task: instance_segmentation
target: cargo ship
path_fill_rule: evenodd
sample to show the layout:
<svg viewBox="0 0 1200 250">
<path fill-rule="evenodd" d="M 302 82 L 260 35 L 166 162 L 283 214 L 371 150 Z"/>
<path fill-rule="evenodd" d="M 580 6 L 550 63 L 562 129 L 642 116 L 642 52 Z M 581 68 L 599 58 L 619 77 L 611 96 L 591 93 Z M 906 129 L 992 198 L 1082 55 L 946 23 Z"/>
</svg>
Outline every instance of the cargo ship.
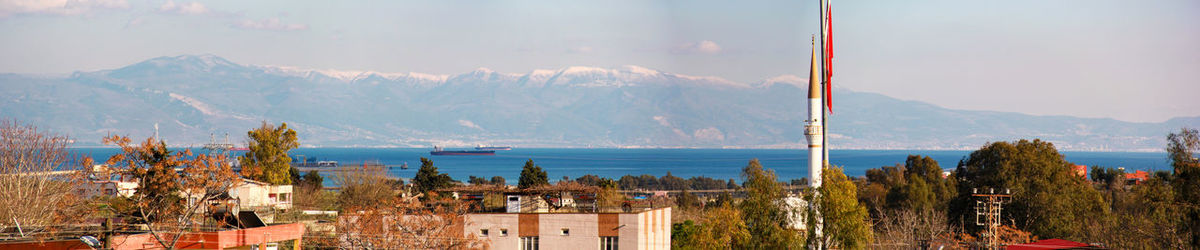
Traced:
<svg viewBox="0 0 1200 250">
<path fill-rule="evenodd" d="M 441 147 L 435 146 L 433 151 L 429 153 L 436 156 L 441 155 L 495 155 L 495 150 L 443 150 Z"/>
<path fill-rule="evenodd" d="M 474 148 L 477 150 L 511 150 L 512 148 L 513 147 L 507 146 L 486 146 L 481 144 Z"/>
</svg>

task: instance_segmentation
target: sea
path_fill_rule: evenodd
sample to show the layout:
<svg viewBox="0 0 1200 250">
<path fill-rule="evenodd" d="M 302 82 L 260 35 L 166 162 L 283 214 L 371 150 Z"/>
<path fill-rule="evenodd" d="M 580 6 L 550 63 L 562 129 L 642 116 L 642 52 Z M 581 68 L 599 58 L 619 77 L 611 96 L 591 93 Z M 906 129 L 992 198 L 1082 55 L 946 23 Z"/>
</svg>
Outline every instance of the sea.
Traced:
<svg viewBox="0 0 1200 250">
<path fill-rule="evenodd" d="M 644 175 L 662 176 L 668 174 L 684 178 L 699 176 L 726 180 L 734 179 L 741 183 L 740 171 L 753 159 L 758 159 L 764 168 L 773 170 L 781 181 L 807 177 L 807 151 L 794 149 L 599 149 L 567 148 L 515 148 L 488 156 L 430 156 L 430 149 L 416 148 L 300 148 L 289 151 L 289 156 L 313 158 L 319 161 L 336 161 L 343 166 L 374 162 L 392 166 L 388 171 L 391 177 L 406 179 L 412 178 L 421 164 L 420 158 L 430 158 L 439 171 L 464 182 L 471 176 L 487 178 L 500 175 L 510 184 L 516 184 L 523 165 L 528 159 L 543 168 L 552 182 L 566 178 L 572 179 L 588 174 L 617 179 L 625 175 Z M 831 163 L 842 168 L 849 176 L 863 176 L 868 169 L 903 164 L 909 154 L 931 156 L 944 169 L 951 170 L 972 151 L 911 150 L 830 150 Z M 1139 170 L 1171 170 L 1166 152 L 1061 152 L 1069 162 L 1090 166 L 1123 167 L 1128 171 Z M 101 162 L 120 150 L 113 148 L 71 148 L 73 155 L 88 155 Z M 406 163 L 409 169 L 398 168 Z M 331 171 L 322 175 L 332 175 Z"/>
</svg>

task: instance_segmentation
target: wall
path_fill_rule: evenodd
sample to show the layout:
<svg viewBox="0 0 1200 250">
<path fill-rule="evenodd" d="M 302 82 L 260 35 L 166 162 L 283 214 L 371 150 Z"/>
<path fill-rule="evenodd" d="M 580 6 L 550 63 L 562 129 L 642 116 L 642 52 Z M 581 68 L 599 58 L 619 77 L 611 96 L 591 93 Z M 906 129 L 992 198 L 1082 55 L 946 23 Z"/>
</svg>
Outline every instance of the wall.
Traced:
<svg viewBox="0 0 1200 250">
<path fill-rule="evenodd" d="M 464 228 L 464 234 L 471 234 L 490 241 L 491 249 L 519 249 L 520 237 L 535 235 L 539 237 L 540 249 L 600 249 L 600 236 L 619 236 L 619 249 L 670 249 L 671 208 L 661 208 L 637 213 L 503 213 L 469 214 L 465 216 L 467 224 Z M 489 229 L 489 235 L 485 237 L 479 235 L 481 227 Z M 509 236 L 499 236 L 500 228 L 508 228 Z M 569 235 L 560 235 L 563 228 L 569 228 Z"/>
<path fill-rule="evenodd" d="M 464 216 L 466 221 L 464 228 L 464 234 L 471 234 L 483 240 L 489 240 L 491 249 L 518 249 L 519 241 L 518 214 L 469 214 Z M 480 230 L 484 228 L 489 229 L 489 236 L 479 236 Z M 508 229 L 508 236 L 501 236 L 500 229 Z"/>
<path fill-rule="evenodd" d="M 599 249 L 598 222 L 598 214 L 541 214 L 539 218 L 539 223 L 540 249 Z M 569 235 L 560 235 L 563 228 L 569 229 Z"/>
</svg>

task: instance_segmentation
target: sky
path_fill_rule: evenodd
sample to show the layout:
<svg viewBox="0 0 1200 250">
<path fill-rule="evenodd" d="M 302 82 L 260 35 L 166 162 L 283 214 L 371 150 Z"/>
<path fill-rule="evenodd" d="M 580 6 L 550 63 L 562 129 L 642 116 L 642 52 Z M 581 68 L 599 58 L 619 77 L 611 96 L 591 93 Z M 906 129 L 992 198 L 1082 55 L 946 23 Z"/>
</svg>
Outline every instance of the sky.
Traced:
<svg viewBox="0 0 1200 250">
<path fill-rule="evenodd" d="M 742 82 L 754 82 L 782 75 L 807 76 L 811 39 L 818 31 L 817 1 L 708 1 L 616 0 L 594 1 L 551 0 L 543 1 L 188 1 L 133 0 L 0 0 L 0 73 L 56 74 L 117 68 L 151 58 L 187 54 L 212 54 L 243 64 L 294 66 L 303 68 L 456 74 L 482 67 L 512 73 L 577 66 L 614 67 L 636 65 L 673 73 L 719 77 Z M 833 0 L 835 43 L 834 86 L 854 90 L 880 93 L 901 99 L 923 101 L 950 108 L 1106 118 L 1138 122 L 1160 122 L 1173 117 L 1200 115 L 1200 0 L 933 1 Z"/>
</svg>

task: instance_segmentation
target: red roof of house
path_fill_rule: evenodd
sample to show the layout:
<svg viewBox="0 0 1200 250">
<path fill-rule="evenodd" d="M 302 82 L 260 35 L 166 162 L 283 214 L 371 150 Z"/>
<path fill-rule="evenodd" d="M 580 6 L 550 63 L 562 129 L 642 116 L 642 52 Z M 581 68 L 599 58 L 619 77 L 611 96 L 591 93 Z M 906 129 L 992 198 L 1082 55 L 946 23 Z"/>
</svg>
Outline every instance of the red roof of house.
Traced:
<svg viewBox="0 0 1200 250">
<path fill-rule="evenodd" d="M 1126 179 L 1135 179 L 1144 181 L 1144 180 L 1148 179 L 1148 172 L 1138 170 L 1133 173 L 1126 173 L 1125 176 Z"/>
<path fill-rule="evenodd" d="M 1023 244 L 1016 244 L 1007 246 L 1007 249 L 1012 250 L 1023 250 L 1027 249 L 1031 250 L 1036 249 L 1100 249 L 1101 247 L 1083 243 L 1060 239 L 1046 239 L 1035 242 Z"/>
</svg>

